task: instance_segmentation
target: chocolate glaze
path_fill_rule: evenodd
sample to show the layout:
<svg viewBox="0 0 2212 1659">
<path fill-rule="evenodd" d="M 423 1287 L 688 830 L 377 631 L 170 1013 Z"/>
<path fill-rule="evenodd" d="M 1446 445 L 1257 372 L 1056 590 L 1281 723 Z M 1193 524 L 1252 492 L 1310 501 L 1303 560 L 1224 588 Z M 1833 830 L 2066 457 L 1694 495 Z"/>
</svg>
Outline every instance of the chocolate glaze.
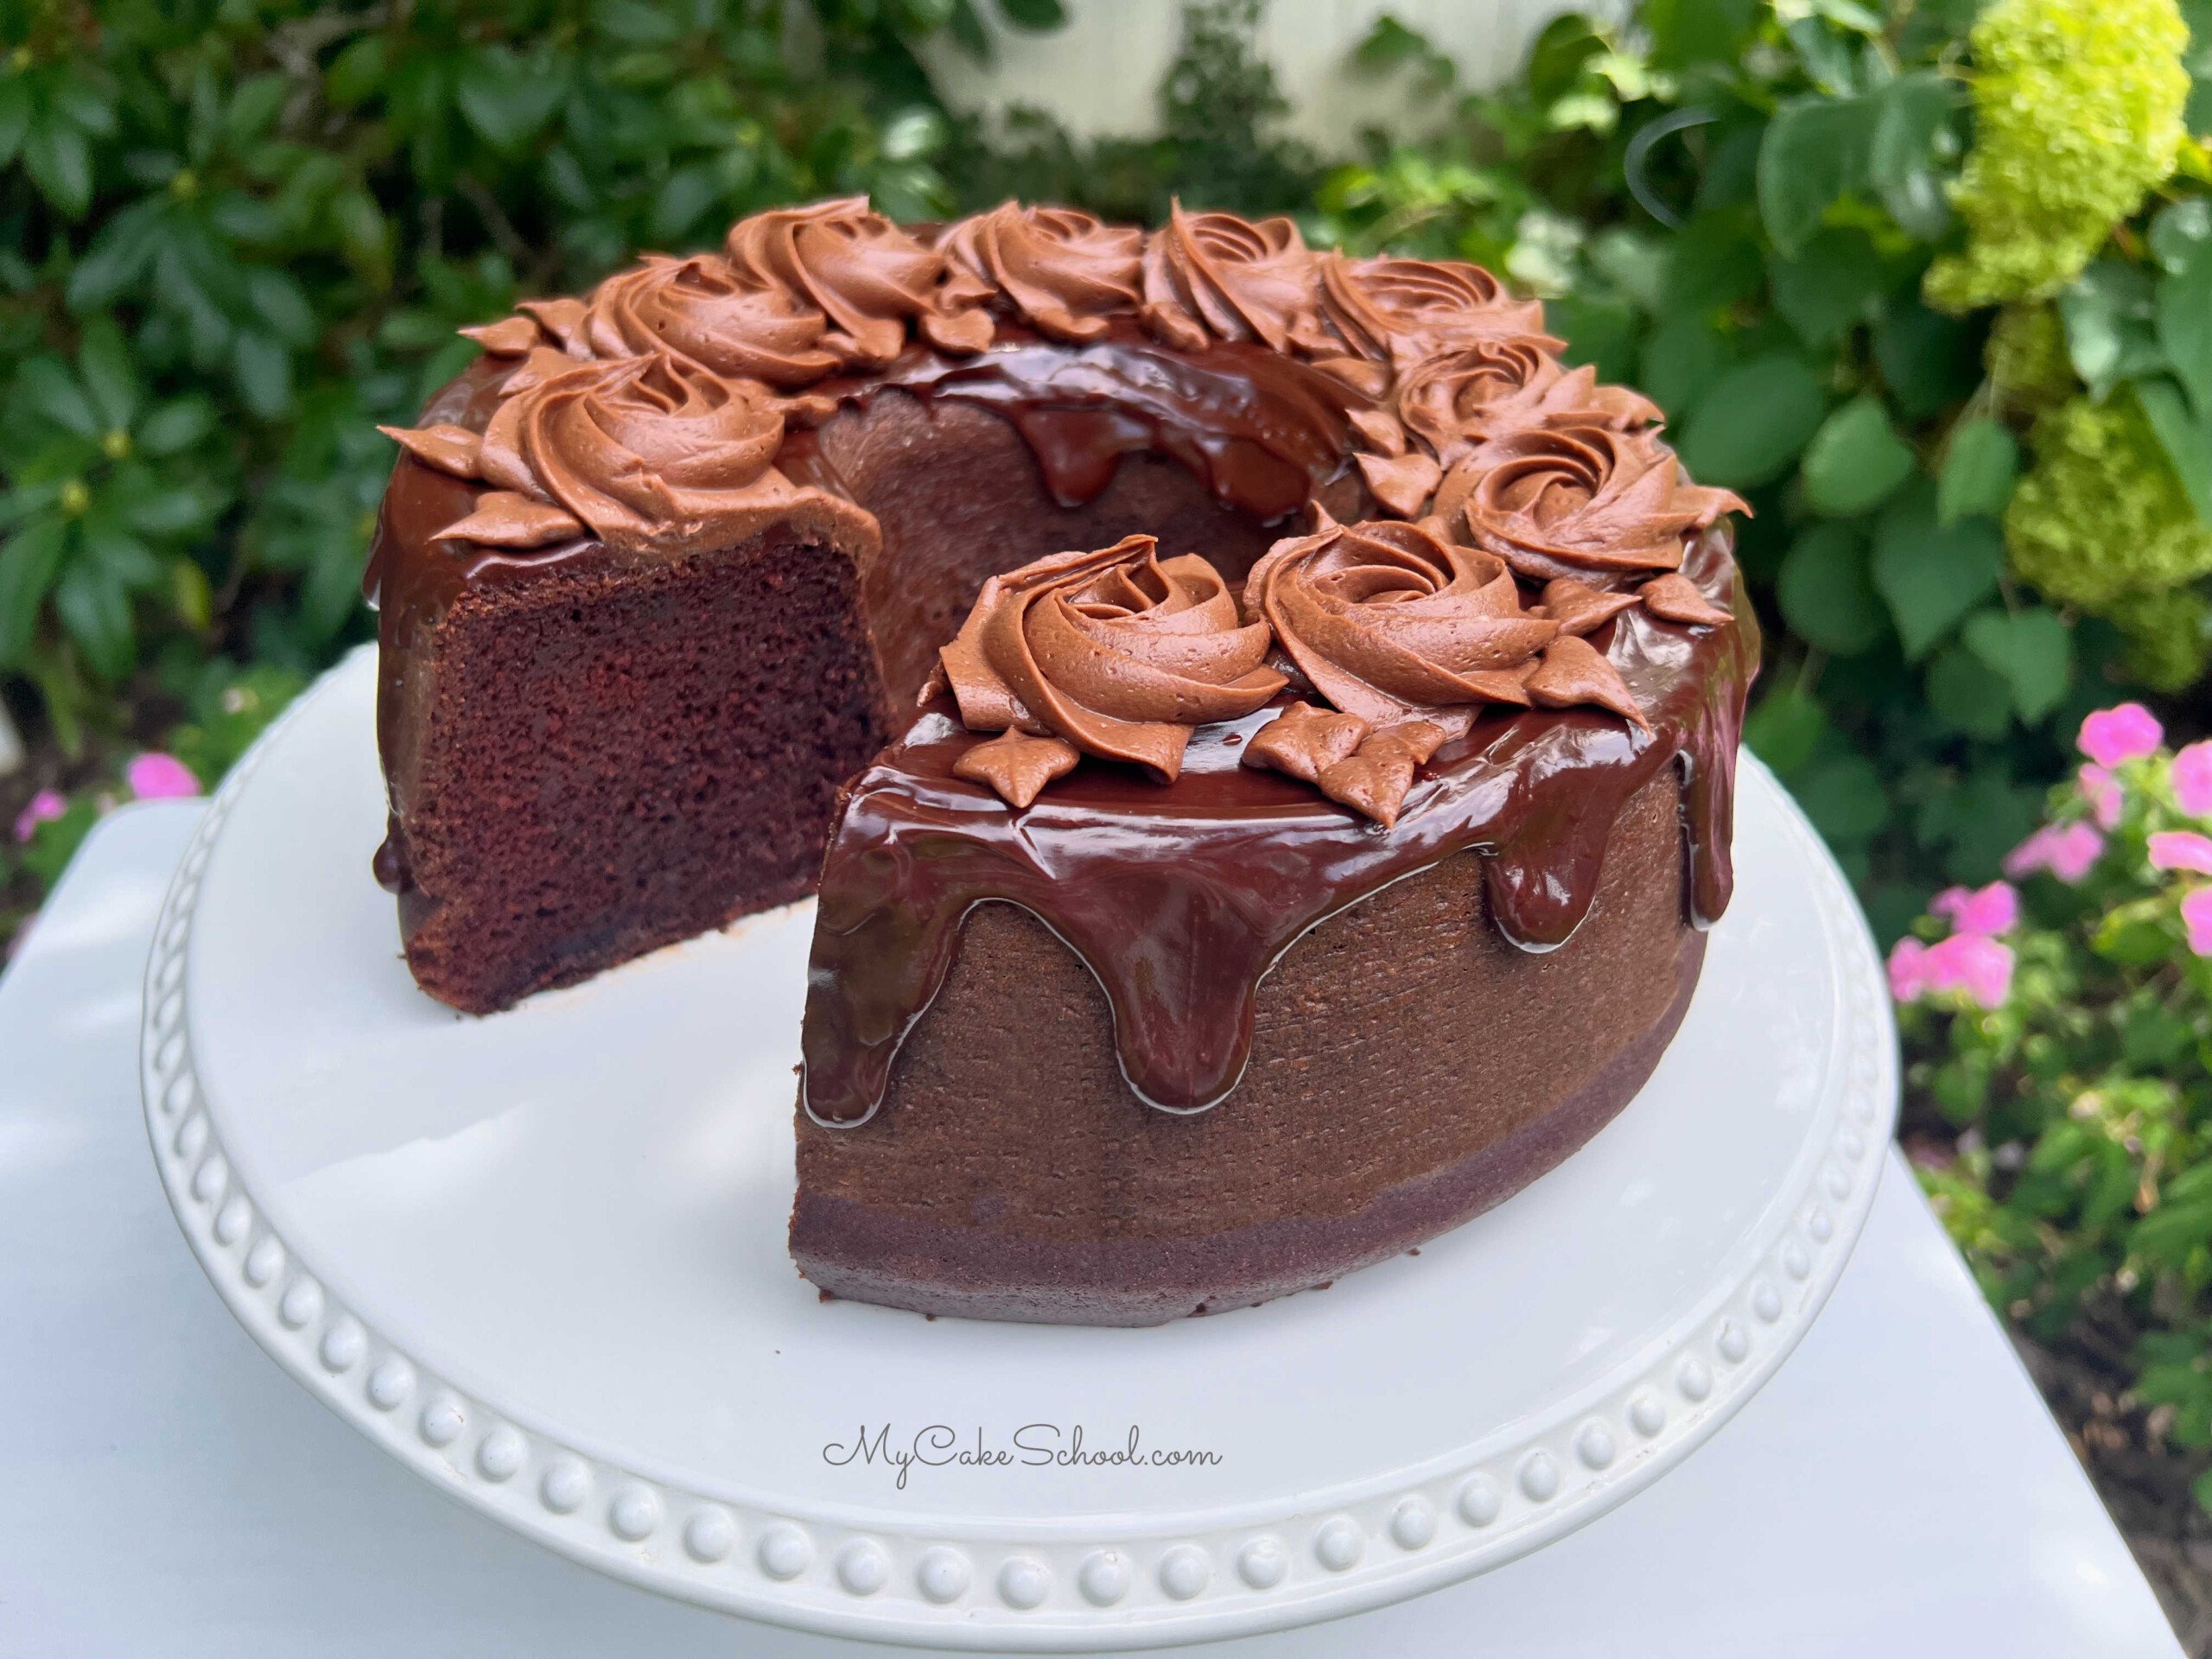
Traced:
<svg viewBox="0 0 2212 1659">
<path fill-rule="evenodd" d="M 1351 472 L 1349 412 L 1357 400 L 1344 386 L 1324 373 L 1257 345 L 1221 341 L 1196 357 L 1154 344 L 1128 318 L 1116 318 L 1096 340 L 1077 346 L 1049 341 L 1016 323 L 1001 321 L 994 348 L 978 357 L 950 358 L 918 340 L 879 373 L 823 381 L 813 391 L 843 404 L 863 404 L 887 387 L 930 401 L 947 398 L 990 409 L 1013 423 L 1033 452 L 1051 495 L 1064 508 L 1084 505 L 1105 489 L 1124 455 L 1148 453 L 1172 456 L 1190 468 L 1221 501 L 1268 523 L 1287 519 L 1320 489 Z M 812 460 L 818 453 L 802 434 L 792 434 L 777 464 L 796 480 L 835 487 Z"/>
<path fill-rule="evenodd" d="M 1177 785 L 1166 789 L 1130 768 L 1083 766 L 1018 814 L 951 766 L 979 738 L 962 728 L 950 699 L 940 699 L 854 784 L 828 854 L 810 974 L 802 1097 L 810 1117 L 830 1127 L 864 1122 L 882 1102 L 897 1047 L 942 985 L 969 909 L 997 899 L 1029 909 L 1085 963 L 1108 996 L 1122 1071 L 1136 1096 L 1164 1111 L 1202 1111 L 1232 1090 L 1249 1055 L 1255 988 L 1274 962 L 1308 929 L 1391 883 L 1470 849 L 1487 854 L 1485 891 L 1496 925 L 1522 949 L 1548 950 L 1566 942 L 1588 910 L 1614 823 L 1629 797 L 1662 766 L 1682 766 L 1693 920 L 1717 918 L 1730 898 L 1733 767 L 1745 696 L 1758 662 L 1758 625 L 1737 590 L 1726 529 L 1713 529 L 1689 547 L 1684 573 L 1737 618 L 1732 626 L 1696 630 L 1630 612 L 1594 636 L 1651 721 L 1648 734 L 1607 714 L 1578 710 L 1488 714 L 1432 758 L 1393 830 L 1381 830 L 1294 780 L 1240 765 L 1240 747 L 1275 710 L 1194 733 Z"/>
</svg>

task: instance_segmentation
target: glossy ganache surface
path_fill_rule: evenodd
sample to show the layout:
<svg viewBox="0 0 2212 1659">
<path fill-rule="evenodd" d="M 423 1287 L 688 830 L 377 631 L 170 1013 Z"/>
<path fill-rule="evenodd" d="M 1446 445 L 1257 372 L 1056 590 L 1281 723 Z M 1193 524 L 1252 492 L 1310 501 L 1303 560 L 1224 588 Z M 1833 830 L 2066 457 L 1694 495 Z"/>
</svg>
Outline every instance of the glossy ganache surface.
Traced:
<svg viewBox="0 0 2212 1659">
<path fill-rule="evenodd" d="M 1713 528 L 1691 545 L 1681 572 L 1732 624 L 1700 627 L 1626 609 L 1594 635 L 1649 723 L 1643 729 L 1603 710 L 1488 709 L 1434 752 L 1389 830 L 1322 798 L 1295 779 L 1244 764 L 1243 748 L 1280 712 L 1284 698 L 1245 718 L 1198 727 L 1169 789 L 1133 767 L 1086 767 L 1055 783 L 1023 811 L 954 769 L 982 741 L 943 696 L 855 784 L 827 858 L 810 977 L 803 1099 L 810 1116 L 829 1126 L 863 1122 L 881 1103 L 899 1045 L 944 982 L 965 914 L 976 905 L 1001 899 L 1033 912 L 1084 962 L 1106 993 L 1125 1077 L 1138 1097 L 1166 1111 L 1203 1110 L 1232 1090 L 1249 1054 L 1255 992 L 1269 968 L 1304 932 L 1395 880 L 1470 849 L 1485 855 L 1485 894 L 1496 925 L 1522 949 L 1545 950 L 1566 942 L 1588 911 L 1614 824 L 1627 800 L 1662 767 L 1681 767 L 1690 870 L 1688 914 L 1702 925 L 1728 904 L 1734 762 L 1745 692 L 1758 663 L 1758 626 L 1736 581 L 1726 528 Z"/>
</svg>

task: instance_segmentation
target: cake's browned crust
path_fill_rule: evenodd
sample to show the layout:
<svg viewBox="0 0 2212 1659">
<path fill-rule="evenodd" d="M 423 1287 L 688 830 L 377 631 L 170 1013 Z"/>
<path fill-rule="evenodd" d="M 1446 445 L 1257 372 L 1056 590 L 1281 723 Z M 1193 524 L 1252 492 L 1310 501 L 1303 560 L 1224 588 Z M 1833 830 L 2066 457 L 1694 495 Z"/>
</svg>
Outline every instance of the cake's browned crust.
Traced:
<svg viewBox="0 0 2212 1659">
<path fill-rule="evenodd" d="M 1417 1244 L 1511 1195 L 1583 1144 L 1635 1095 L 1681 1020 L 1702 959 L 1703 938 L 1683 923 L 1683 842 L 1677 781 L 1669 771 L 1643 787 L 1618 823 L 1592 911 L 1572 940 L 1553 953 L 1530 954 L 1505 943 L 1486 917 L 1480 854 L 1467 853 L 1385 889 L 1301 939 L 1260 986 L 1251 1067 L 1228 1101 L 1197 1116 L 1161 1114 L 1135 1099 L 1120 1074 L 1106 1002 L 1082 963 L 1027 911 L 991 904 L 971 912 L 944 988 L 902 1047 L 883 1110 L 859 1134 L 798 1120 L 798 1190 L 791 1239 L 802 1273 L 825 1292 L 928 1312 L 1047 1322 L 1138 1325 L 1236 1307 L 1318 1285 Z"/>
</svg>

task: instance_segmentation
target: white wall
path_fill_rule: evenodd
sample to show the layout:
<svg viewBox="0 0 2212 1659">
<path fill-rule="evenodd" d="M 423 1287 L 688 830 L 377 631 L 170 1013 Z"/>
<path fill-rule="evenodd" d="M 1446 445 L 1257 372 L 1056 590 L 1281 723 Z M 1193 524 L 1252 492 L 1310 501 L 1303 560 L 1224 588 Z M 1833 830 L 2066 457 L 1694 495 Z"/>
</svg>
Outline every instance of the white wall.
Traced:
<svg viewBox="0 0 2212 1659">
<path fill-rule="evenodd" d="M 1458 63 L 1462 85 L 1488 86 L 1509 76 L 1541 24 L 1571 6 L 1563 0 L 1266 0 L 1257 40 L 1293 108 L 1284 127 L 1327 154 L 1343 153 L 1363 125 L 1406 130 L 1437 109 L 1408 105 L 1408 73 L 1372 78 L 1348 69 L 1347 55 L 1385 11 L 1426 35 Z M 1038 35 L 1007 29 L 987 1 L 981 5 L 997 40 L 997 61 L 987 70 L 943 38 L 933 45 L 930 64 L 949 100 L 960 109 L 996 111 L 1019 103 L 1047 109 L 1077 136 L 1144 134 L 1157 128 L 1156 88 L 1180 41 L 1180 0 L 1065 0 L 1071 21 L 1058 32 Z M 1615 10 L 1602 3 L 1584 10 Z"/>
</svg>

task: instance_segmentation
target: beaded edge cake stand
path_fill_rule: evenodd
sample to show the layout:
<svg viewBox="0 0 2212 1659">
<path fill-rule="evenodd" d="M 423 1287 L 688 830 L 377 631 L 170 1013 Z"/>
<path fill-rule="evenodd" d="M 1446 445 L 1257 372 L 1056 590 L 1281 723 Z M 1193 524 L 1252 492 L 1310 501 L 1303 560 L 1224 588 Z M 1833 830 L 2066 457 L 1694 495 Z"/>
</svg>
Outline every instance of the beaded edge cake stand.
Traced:
<svg viewBox="0 0 2212 1659">
<path fill-rule="evenodd" d="M 1803 1150 L 1789 1166 L 1799 1191 L 1764 1194 L 1757 1248 L 1731 1255 L 1738 1270 L 1689 1299 L 1636 1367 L 1478 1442 L 1476 1456 L 1425 1466 L 1415 1478 L 1219 1512 L 1118 1516 L 1071 1525 L 887 1516 L 795 1491 L 772 1495 L 689 1489 L 665 1469 L 548 1422 L 523 1402 L 397 1345 L 334 1290 L 346 1264 L 309 1260 L 278 1229 L 242 1172 L 249 1148 L 224 1144 L 236 1126 L 195 1068 L 191 941 L 211 855 L 263 769 L 283 766 L 291 741 L 359 741 L 331 726 L 334 702 L 364 698 L 373 657 L 359 652 L 301 699 L 232 772 L 188 848 L 164 903 L 146 976 L 141 1065 L 145 1114 L 159 1172 L 186 1238 L 232 1313 L 286 1370 L 346 1421 L 428 1482 L 510 1528 L 585 1565 L 678 1599 L 795 1628 L 923 1646 L 1039 1651 L 1121 1650 L 1283 1629 L 1379 1605 L 1497 1567 L 1581 1526 L 1661 1475 L 1703 1442 L 1781 1365 L 1835 1285 L 1869 1208 L 1897 1104 L 1895 1045 L 1878 957 L 1840 872 L 1770 776 L 1745 756 L 1739 820 L 1785 840 L 1825 936 L 1792 947 L 1827 951 L 1837 990 L 1829 1056 Z"/>
</svg>

